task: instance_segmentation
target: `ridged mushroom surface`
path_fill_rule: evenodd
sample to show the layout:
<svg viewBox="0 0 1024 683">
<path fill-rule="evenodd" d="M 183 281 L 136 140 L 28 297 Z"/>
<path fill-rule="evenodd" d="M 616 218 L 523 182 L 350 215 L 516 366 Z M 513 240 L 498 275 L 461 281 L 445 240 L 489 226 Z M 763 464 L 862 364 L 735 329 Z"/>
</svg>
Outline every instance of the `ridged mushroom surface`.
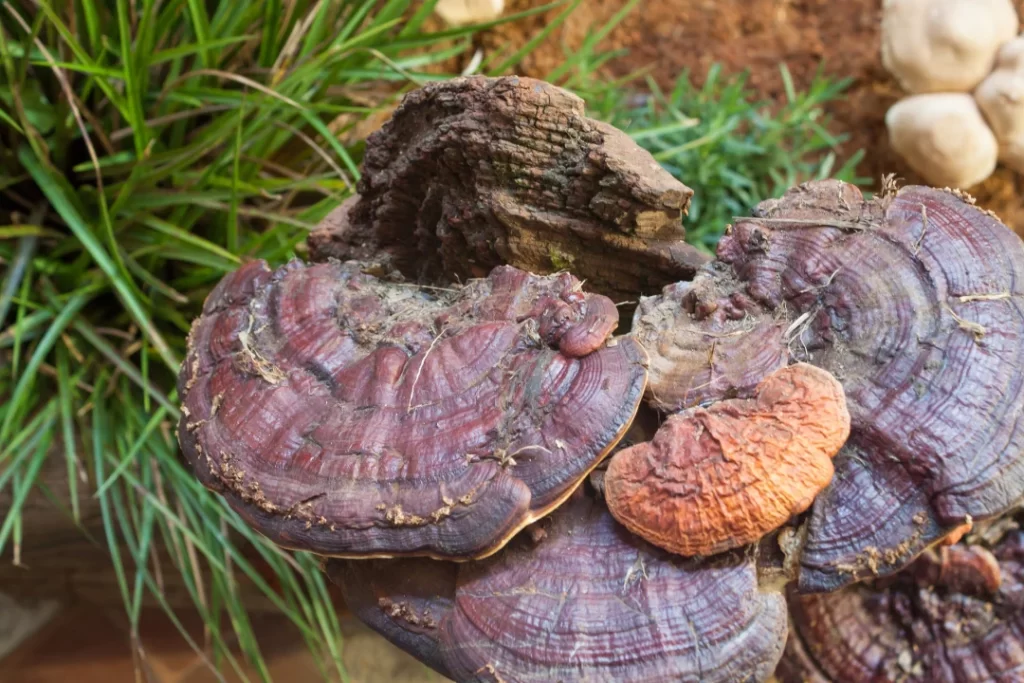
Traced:
<svg viewBox="0 0 1024 683">
<path fill-rule="evenodd" d="M 1024 679 L 1024 533 L 1014 529 L 989 549 L 983 545 L 956 545 L 925 553 L 905 571 L 881 581 L 853 586 L 834 594 L 791 596 L 792 630 L 783 659 L 776 674 L 781 683 L 985 683 L 1012 683 Z"/>
<path fill-rule="evenodd" d="M 664 295 L 643 301 L 633 331 L 651 354 L 650 401 L 669 413 L 709 400 L 745 392 L 783 363 L 807 362 L 828 370 L 842 382 L 851 418 L 851 438 L 834 460 L 836 475 L 811 509 L 800 561 L 799 587 L 807 591 L 832 590 L 861 578 L 893 573 L 960 524 L 1000 515 L 1024 494 L 1024 244 L 995 217 L 978 209 L 963 194 L 920 187 L 893 188 L 867 201 L 856 188 L 833 180 L 795 187 L 782 198 L 761 203 L 752 218 L 738 219 L 718 246 L 718 258 L 689 283 L 666 288 Z"/>
<path fill-rule="evenodd" d="M 598 498 L 580 488 L 572 499 L 541 523 L 520 535 L 493 558 L 471 564 L 433 563 L 418 560 L 330 561 L 328 572 L 357 616 L 397 645 L 454 680 L 518 683 L 549 681 L 641 682 L 672 681 L 718 683 L 767 680 L 781 654 L 787 631 L 785 600 L 780 593 L 759 590 L 754 559 L 741 553 L 720 556 L 714 564 L 682 559 L 653 548 L 618 525 Z"/>
<path fill-rule="evenodd" d="M 296 261 L 275 270 L 256 261 L 227 276 L 211 294 L 192 329 L 179 383 L 184 408 L 178 434 L 185 456 L 202 482 L 223 494 L 253 527 L 283 546 L 339 556 L 423 555 L 464 560 L 493 553 L 520 529 L 560 504 L 600 461 L 628 427 L 645 388 L 647 355 L 634 339 L 609 337 L 619 321 L 615 306 L 603 296 L 582 293 L 579 281 L 566 274 L 538 277 L 510 267 L 497 267 L 489 277 L 444 290 L 379 279 L 356 262 L 305 265 Z"/>
<path fill-rule="evenodd" d="M 841 384 L 826 371 L 803 362 L 775 371 L 759 384 L 750 398 L 724 399 L 705 408 L 692 408 L 668 417 L 651 441 L 622 449 L 612 457 L 604 478 L 605 495 L 611 514 L 633 532 L 659 547 L 686 556 L 709 555 L 756 542 L 811 506 L 817 494 L 831 482 L 834 471 L 831 458 L 842 448 L 850 432 L 850 419 Z"/>
</svg>

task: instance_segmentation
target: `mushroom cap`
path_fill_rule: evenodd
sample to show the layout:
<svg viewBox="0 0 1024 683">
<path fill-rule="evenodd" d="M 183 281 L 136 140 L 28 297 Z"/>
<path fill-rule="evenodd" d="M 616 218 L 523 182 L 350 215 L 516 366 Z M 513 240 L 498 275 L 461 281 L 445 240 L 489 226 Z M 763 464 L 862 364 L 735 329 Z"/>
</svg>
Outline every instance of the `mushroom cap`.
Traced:
<svg viewBox="0 0 1024 683">
<path fill-rule="evenodd" d="M 646 681 L 691 680 L 705 683 L 767 680 L 781 654 L 787 631 L 786 604 L 780 592 L 760 591 L 754 559 L 741 553 L 720 556 L 715 563 L 684 560 L 652 547 L 620 527 L 593 494 L 581 488 L 532 534 L 524 532 L 497 555 L 482 562 L 455 564 L 409 560 L 328 562 L 328 572 L 355 615 L 403 649 L 456 681 Z"/>
<path fill-rule="evenodd" d="M 667 284 L 690 278 L 708 258 L 686 242 L 681 220 L 693 191 L 675 179 L 624 132 L 585 116 L 583 100 L 568 91 L 534 79 L 470 77 L 430 83 L 407 94 L 389 121 L 368 139 L 357 201 L 309 236 L 312 260 L 364 258 L 358 248 L 384 251 L 405 276 L 417 282 L 444 283 L 485 276 L 496 265 L 507 264 L 538 274 L 567 270 L 588 283 L 590 289 L 619 301 L 635 300 L 638 293 L 654 294 Z"/>
<path fill-rule="evenodd" d="M 500 17 L 504 9 L 504 0 L 439 0 L 435 6 L 435 12 L 448 24 L 452 26 L 460 26 L 491 21 Z"/>
<path fill-rule="evenodd" d="M 758 206 L 754 218 L 739 219 L 719 243 L 718 260 L 702 271 L 681 299 L 675 290 L 638 308 L 637 337 L 652 355 L 649 398 L 661 410 L 672 412 L 689 407 L 690 387 L 705 381 L 709 359 L 714 363 L 720 398 L 735 390 L 726 378 L 719 382 L 717 345 L 726 334 L 733 345 L 745 334 L 764 344 L 786 346 L 790 361 L 807 362 L 828 370 L 842 382 L 851 419 L 851 437 L 833 461 L 837 475 L 812 506 L 800 561 L 799 584 L 803 591 L 832 590 L 861 578 L 895 572 L 958 525 L 1002 514 L 1024 494 L 1024 243 L 993 216 L 975 207 L 960 193 L 917 187 L 889 190 L 867 202 L 855 187 L 835 181 L 809 183 Z M 663 348 L 646 338 L 672 317 L 691 347 L 700 334 L 709 353 L 664 357 Z M 658 325 L 642 325 L 644 316 L 660 316 Z M 774 370 L 774 362 L 761 365 L 762 377 Z"/>
<path fill-rule="evenodd" d="M 905 159 L 909 166 L 930 184 L 941 187 L 968 188 L 981 182 L 991 175 L 998 163 L 999 147 L 994 134 L 985 121 L 973 96 L 961 93 L 943 93 L 911 96 L 895 103 L 886 113 L 886 126 L 893 149 Z"/>
<path fill-rule="evenodd" d="M 1015 171 L 1024 173 L 1024 35 L 1004 45 L 999 53 L 995 69 L 975 91 L 975 97 L 999 143 L 1001 161 Z"/>
<path fill-rule="evenodd" d="M 456 585 L 460 563 L 409 558 L 385 560 L 328 560 L 325 569 L 331 580 L 341 588 L 346 607 L 359 619 L 390 642 L 447 678 L 455 678 L 445 662 L 439 642 L 439 628 L 443 620 L 450 617 L 455 607 Z"/>
<path fill-rule="evenodd" d="M 354 262 L 305 265 L 295 261 L 274 271 L 256 261 L 225 277 L 210 295 L 190 335 L 189 350 L 178 382 L 184 406 L 178 435 L 185 455 L 203 484 L 218 491 L 259 531 L 285 547 L 348 557 L 430 556 L 465 560 L 494 552 L 519 530 L 560 504 L 628 429 L 646 382 L 646 352 L 633 339 L 608 339 L 619 318 L 614 305 L 603 296 L 581 293 L 579 281 L 567 274 L 539 278 L 510 267 L 498 267 L 489 276 L 446 291 L 381 280 Z"/>
<path fill-rule="evenodd" d="M 1019 681 L 1024 667 L 1024 533 L 1015 529 L 990 550 L 980 546 L 959 545 L 927 552 L 905 571 L 885 581 L 855 585 L 834 594 L 790 596 L 792 622 L 787 650 L 775 674 L 782 683 L 822 683 L 833 680 L 851 683 L 903 682 L 908 683 L 979 683 Z"/>
<path fill-rule="evenodd" d="M 660 389 L 652 399 L 659 408 L 672 412 L 700 405 L 727 396 L 750 395 L 768 373 L 787 366 L 789 355 L 783 336 L 777 332 L 778 322 L 769 318 L 751 319 L 745 314 L 751 300 L 740 291 L 732 292 L 727 299 L 719 300 L 719 277 L 700 276 L 695 281 L 675 283 L 664 288 L 661 296 L 642 297 L 634 315 L 632 333 L 649 350 L 651 374 L 660 378 Z M 680 310 L 688 306 L 687 313 L 702 319 L 720 308 L 713 331 L 703 326 L 680 324 Z M 728 266 L 716 261 L 708 267 L 718 269 L 723 278 L 728 277 Z M 694 311 L 693 304 L 707 301 L 708 310 Z M 700 295 L 701 288 L 714 290 Z M 662 388 L 670 393 L 661 394 Z"/>
<path fill-rule="evenodd" d="M 850 421 L 841 385 L 829 372 L 802 362 L 774 372 L 757 385 L 752 399 L 725 399 L 706 408 L 691 408 L 668 418 L 651 441 L 618 451 L 612 458 L 604 478 L 605 496 L 612 515 L 631 531 L 662 548 L 686 556 L 713 554 L 755 542 L 810 506 L 817 494 L 829 484 L 833 475 L 832 457 L 840 450 L 849 435 Z"/>
<path fill-rule="evenodd" d="M 1019 20 L 1012 0 L 884 0 L 881 31 L 883 65 L 909 93 L 954 92 L 969 92 L 988 75 L 1001 45 L 1015 37 L 1019 27 Z"/>
</svg>

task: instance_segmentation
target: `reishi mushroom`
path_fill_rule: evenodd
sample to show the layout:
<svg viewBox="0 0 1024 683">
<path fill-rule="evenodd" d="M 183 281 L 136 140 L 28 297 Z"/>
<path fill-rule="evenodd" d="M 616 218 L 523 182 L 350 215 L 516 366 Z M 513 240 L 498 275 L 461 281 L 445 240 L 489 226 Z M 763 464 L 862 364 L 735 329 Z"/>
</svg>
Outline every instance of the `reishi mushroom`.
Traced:
<svg viewBox="0 0 1024 683">
<path fill-rule="evenodd" d="M 706 408 L 691 408 L 668 418 L 651 441 L 618 451 L 611 459 L 604 477 L 605 496 L 612 515 L 631 531 L 655 545 L 684 556 L 709 555 L 752 543 L 811 506 L 816 495 L 830 483 L 834 472 L 831 459 L 846 442 L 851 423 L 841 385 L 829 372 L 801 362 L 772 373 L 755 388 L 753 398 L 721 400 Z"/>
<path fill-rule="evenodd" d="M 366 258 L 379 253 L 412 281 L 433 284 L 486 276 L 492 268 L 505 263 L 540 275 L 568 269 L 592 290 L 619 301 L 634 300 L 639 293 L 653 294 L 671 282 L 690 278 L 708 258 L 686 242 L 680 217 L 687 211 L 692 191 L 669 174 L 624 132 L 585 116 L 583 100 L 568 91 L 534 79 L 469 77 L 431 83 L 406 95 L 390 120 L 368 139 L 358 197 L 339 208 L 309 240 L 311 260 Z"/>
<path fill-rule="evenodd" d="M 519 536 L 495 556 L 480 562 L 455 564 L 420 560 L 374 561 L 329 561 L 327 571 L 356 615 L 395 644 L 455 681 L 523 682 L 560 681 L 654 682 L 683 680 L 707 683 L 766 680 L 781 655 L 787 632 L 786 605 L 781 593 L 760 590 L 754 558 L 744 553 L 725 554 L 714 564 L 682 560 L 648 545 L 617 524 L 592 491 L 580 488 L 569 501 L 541 523 L 539 533 Z"/>
<path fill-rule="evenodd" d="M 998 141 L 1000 159 L 1007 167 L 1024 174 L 1024 35 L 1005 44 L 1000 50 L 995 69 L 975 91 L 975 97 Z"/>
<path fill-rule="evenodd" d="M 745 390 L 778 368 L 777 348 L 785 348 L 785 362 L 807 362 L 826 369 L 842 382 L 851 418 L 851 437 L 833 461 L 837 476 L 817 498 L 802 529 L 806 535 L 799 554 L 799 586 L 802 591 L 830 591 L 859 579 L 897 572 L 930 545 L 965 523 L 999 516 L 1024 496 L 1024 270 L 1024 244 L 996 218 L 973 206 L 963 194 L 918 187 L 888 190 L 869 201 L 854 187 L 834 180 L 805 184 L 758 206 L 752 218 L 738 219 L 718 245 L 718 257 L 690 283 L 667 287 L 662 296 L 644 300 L 637 310 L 633 333 L 651 355 L 648 401 L 668 413 Z M 709 367 L 714 380 L 695 396 L 692 388 L 708 383 Z M 735 353 L 718 355 L 721 344 L 727 344 Z M 767 354 L 755 353 L 759 343 L 774 350 Z M 744 363 L 743 369 L 729 369 L 728 363 Z"/>
<path fill-rule="evenodd" d="M 304 265 L 296 261 L 275 270 L 255 261 L 226 277 L 210 295 L 192 331 L 179 385 L 184 411 L 178 434 L 184 454 L 203 483 L 221 492 L 253 527 L 283 546 L 343 557 L 423 555 L 464 560 L 493 553 L 519 530 L 559 505 L 600 461 L 628 427 L 644 390 L 646 354 L 632 338 L 608 340 L 619 319 L 614 305 L 603 296 L 581 293 L 579 281 L 567 274 L 543 277 L 500 266 L 487 278 L 443 291 L 380 280 L 356 262 Z"/>
<path fill-rule="evenodd" d="M 276 544 L 334 557 L 325 566 L 356 616 L 406 651 L 455 681 L 765 681 L 771 674 L 787 640 L 786 583 L 797 630 L 775 675 L 858 681 L 861 671 L 897 672 L 896 680 L 988 680 L 1023 667 L 1019 598 L 1024 537 L 996 518 L 1024 498 L 1024 244 L 960 192 L 890 186 L 869 202 L 854 187 L 834 181 L 808 183 L 736 220 L 710 262 L 685 245 L 679 221 L 691 195 L 617 130 L 586 118 L 579 99 L 537 80 L 470 78 L 428 86 L 407 96 L 392 121 L 368 142 L 359 194 L 330 215 L 308 240 L 312 264 L 251 262 L 221 280 L 193 326 L 178 388 L 184 404 L 178 439 L 195 475 Z M 641 298 L 629 337 L 611 337 L 620 318 L 616 305 L 562 269 L 608 295 Z M 684 509 L 697 490 L 705 497 L 691 514 Z M 963 613 L 968 632 L 947 629 Z M 628 430 L 627 445 L 606 461 Z"/>
<path fill-rule="evenodd" d="M 1000 46 L 1015 37 L 1020 24 L 1012 0 L 884 0 L 881 31 L 883 65 L 909 93 L 970 92 L 989 74 Z"/>
<path fill-rule="evenodd" d="M 780 683 L 827 683 L 834 680 L 849 683 L 1008 683 L 1021 680 L 1024 664 L 1024 533 L 1010 525 L 1003 525 L 1004 535 L 990 545 L 981 540 L 926 552 L 906 570 L 886 580 L 858 584 L 836 593 L 817 595 L 790 595 L 791 627 L 786 652 L 775 674 Z"/>
<path fill-rule="evenodd" d="M 999 146 L 995 136 L 983 117 L 974 98 L 965 93 L 940 93 L 910 96 L 897 102 L 888 110 L 885 120 L 891 145 L 921 177 L 931 184 L 939 187 L 966 188 L 974 186 L 989 177 L 996 168 L 999 155 Z"/>
<path fill-rule="evenodd" d="M 785 605 L 779 582 L 748 553 L 716 556 L 712 562 L 682 560 L 647 545 L 615 522 L 594 489 L 580 489 L 628 427 L 642 440 L 651 414 L 631 425 L 646 383 L 646 353 L 633 338 L 609 338 L 620 316 L 611 300 L 581 291 L 581 282 L 567 273 L 544 277 L 501 265 L 505 258 L 545 270 L 562 270 L 565 258 L 595 276 L 599 289 L 632 295 L 691 274 L 706 260 L 683 242 L 679 220 L 690 194 L 620 132 L 584 118 L 580 101 L 546 84 L 518 79 L 471 79 L 407 96 L 402 123 L 367 146 L 363 195 L 336 210 L 308 240 L 312 265 L 293 262 L 275 271 L 258 261 L 227 275 L 212 293 L 192 331 L 178 386 L 184 402 L 178 440 L 198 479 L 224 496 L 249 524 L 281 546 L 349 559 L 329 563 L 357 573 L 343 584 L 356 613 L 394 642 L 456 680 L 548 680 L 553 667 L 569 679 L 585 668 L 591 680 L 663 680 L 663 673 L 720 680 L 765 680 L 781 653 L 786 633 Z M 535 577 L 552 590 L 563 577 L 574 579 L 558 602 L 567 611 L 550 614 L 557 637 L 504 620 L 480 621 L 480 606 L 510 601 L 528 610 Z M 435 153 L 455 160 L 466 149 L 475 165 L 468 186 L 427 163 Z M 473 238 L 476 255 L 460 265 L 459 235 L 490 225 L 499 239 Z M 435 184 L 403 210 L 395 201 L 404 189 L 421 190 L 420 176 Z M 523 179 L 538 175 L 565 179 L 554 194 Z M 542 163 L 531 169 L 508 165 L 523 154 L 532 164 L 539 149 Z M 460 629 L 447 641 L 438 640 L 437 624 Z M 492 589 L 503 581 L 522 586 L 508 593 Z M 443 263 L 452 253 L 451 269 L 416 266 Z M 415 140 L 425 143 L 419 155 L 408 153 Z M 475 170 L 498 169 L 497 181 Z M 553 127 L 534 140 L 550 115 Z M 557 136 L 568 121 L 571 141 Z"/>
</svg>

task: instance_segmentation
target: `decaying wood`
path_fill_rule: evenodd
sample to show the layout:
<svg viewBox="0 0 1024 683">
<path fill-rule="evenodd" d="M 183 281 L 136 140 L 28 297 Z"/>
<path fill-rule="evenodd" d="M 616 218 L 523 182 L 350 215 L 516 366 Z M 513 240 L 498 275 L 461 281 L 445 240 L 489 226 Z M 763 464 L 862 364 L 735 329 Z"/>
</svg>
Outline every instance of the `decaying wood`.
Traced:
<svg viewBox="0 0 1024 683">
<path fill-rule="evenodd" d="M 686 242 L 681 222 L 692 194 L 621 130 L 585 116 L 583 100 L 566 91 L 534 79 L 469 77 L 430 84 L 407 95 L 388 123 L 368 139 L 358 197 L 336 210 L 308 240 L 313 260 L 386 258 L 408 277 L 423 282 L 452 281 L 485 276 L 495 265 L 508 264 L 540 275 L 566 269 L 587 283 L 588 288 L 621 301 L 656 293 L 666 284 L 690 278 L 706 258 Z"/>
</svg>

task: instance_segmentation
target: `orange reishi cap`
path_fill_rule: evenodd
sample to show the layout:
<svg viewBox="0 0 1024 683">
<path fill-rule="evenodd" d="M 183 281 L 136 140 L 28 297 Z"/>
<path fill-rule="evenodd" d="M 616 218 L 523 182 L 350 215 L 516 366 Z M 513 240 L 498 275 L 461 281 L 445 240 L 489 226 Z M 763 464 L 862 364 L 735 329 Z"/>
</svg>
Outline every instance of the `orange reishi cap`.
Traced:
<svg viewBox="0 0 1024 683">
<path fill-rule="evenodd" d="M 841 384 L 829 372 L 802 362 L 773 372 L 756 387 L 753 398 L 724 400 L 705 408 L 690 409 L 669 417 L 651 441 L 624 449 L 612 457 L 605 479 L 606 503 L 616 519 L 634 533 L 663 548 L 685 556 L 708 555 L 752 543 L 806 509 L 831 480 L 834 472 L 831 460 L 849 437 L 850 418 Z"/>
</svg>

